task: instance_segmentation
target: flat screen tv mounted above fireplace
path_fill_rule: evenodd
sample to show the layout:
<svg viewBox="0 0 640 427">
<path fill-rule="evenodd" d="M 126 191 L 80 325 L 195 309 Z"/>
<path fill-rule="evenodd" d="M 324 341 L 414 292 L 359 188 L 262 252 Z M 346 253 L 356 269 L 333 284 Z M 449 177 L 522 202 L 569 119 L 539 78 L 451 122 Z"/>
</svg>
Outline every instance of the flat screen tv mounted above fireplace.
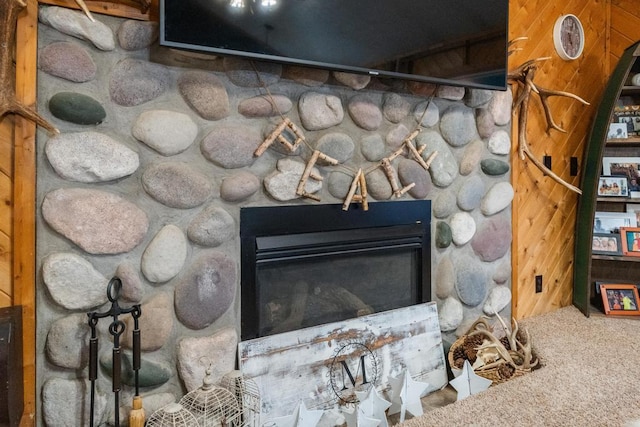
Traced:
<svg viewBox="0 0 640 427">
<path fill-rule="evenodd" d="M 215 0 L 160 0 L 160 44 L 165 46 L 288 64 L 450 85 L 506 90 L 509 0 Z"/>
<path fill-rule="evenodd" d="M 241 260 L 241 337 L 245 340 L 347 319 L 431 301 L 431 231 L 431 201 L 420 201 L 400 201 L 371 203 L 368 211 L 363 211 L 358 205 L 345 212 L 338 204 L 256 207 L 243 207 L 240 212 Z"/>
</svg>

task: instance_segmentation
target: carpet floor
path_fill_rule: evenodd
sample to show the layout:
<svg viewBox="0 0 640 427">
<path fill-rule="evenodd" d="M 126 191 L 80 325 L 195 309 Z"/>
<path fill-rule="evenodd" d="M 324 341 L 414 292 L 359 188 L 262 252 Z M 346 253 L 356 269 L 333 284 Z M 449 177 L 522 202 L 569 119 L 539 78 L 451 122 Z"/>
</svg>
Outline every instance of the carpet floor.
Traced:
<svg viewBox="0 0 640 427">
<path fill-rule="evenodd" d="M 520 377 L 492 387 L 485 391 L 462 400 L 435 409 L 427 410 L 424 415 L 406 420 L 401 427 L 466 426 L 581 426 L 636 426 L 640 416 L 640 318 L 607 317 L 600 313 L 594 313 L 588 318 L 572 306 L 559 309 L 554 312 L 520 321 L 520 326 L 529 329 L 534 348 L 542 361 L 542 368 Z"/>
</svg>

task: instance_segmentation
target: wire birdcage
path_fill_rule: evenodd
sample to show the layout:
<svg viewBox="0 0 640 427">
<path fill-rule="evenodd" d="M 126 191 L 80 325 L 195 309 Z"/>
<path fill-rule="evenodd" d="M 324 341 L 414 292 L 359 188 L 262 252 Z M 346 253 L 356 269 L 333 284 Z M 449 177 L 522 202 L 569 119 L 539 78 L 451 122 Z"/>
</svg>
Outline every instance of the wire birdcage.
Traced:
<svg viewBox="0 0 640 427">
<path fill-rule="evenodd" d="M 242 426 L 258 427 L 259 421 L 261 410 L 261 398 L 258 386 L 255 381 L 242 375 L 241 371 L 235 370 L 225 375 L 221 381 L 221 385 L 232 393 L 237 400 L 242 414 Z"/>
<path fill-rule="evenodd" d="M 222 387 L 214 385 L 211 376 L 211 369 L 208 368 L 201 387 L 188 393 L 180 399 L 180 404 L 193 414 L 201 427 L 217 427 L 222 426 L 237 427 L 241 427 L 241 411 L 235 396 L 228 390 Z"/>
<path fill-rule="evenodd" d="M 199 426 L 198 422 L 194 415 L 178 403 L 171 403 L 157 410 L 150 416 L 145 425 L 147 427 L 190 427 Z"/>
</svg>

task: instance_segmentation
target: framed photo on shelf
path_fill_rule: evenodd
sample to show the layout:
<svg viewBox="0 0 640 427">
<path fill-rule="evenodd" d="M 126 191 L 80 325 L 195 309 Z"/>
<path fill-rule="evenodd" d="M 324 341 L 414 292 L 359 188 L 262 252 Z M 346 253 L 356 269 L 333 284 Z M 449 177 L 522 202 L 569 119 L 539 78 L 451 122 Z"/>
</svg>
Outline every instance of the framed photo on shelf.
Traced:
<svg viewBox="0 0 640 427">
<path fill-rule="evenodd" d="M 620 231 L 622 246 L 622 251 L 623 255 L 627 256 L 631 256 L 640 257 L 640 227 L 622 227 Z"/>
<path fill-rule="evenodd" d="M 628 138 L 627 123 L 610 123 L 608 133 L 607 135 L 608 139 L 624 139 Z"/>
<path fill-rule="evenodd" d="M 603 301 L 603 306 L 605 314 L 610 315 L 623 315 L 627 316 L 640 315 L 638 290 L 636 285 L 632 284 L 609 284 L 601 283 L 599 286 Z"/>
<path fill-rule="evenodd" d="M 598 196 L 603 197 L 629 197 L 629 187 L 628 178 L 625 176 L 600 176 L 598 186 Z"/>
<path fill-rule="evenodd" d="M 637 227 L 636 217 L 634 213 L 616 212 L 603 212 L 595 212 L 593 233 L 618 233 L 621 228 L 626 227 Z"/>
<path fill-rule="evenodd" d="M 628 178 L 629 192 L 630 197 L 635 198 L 640 198 L 640 157 L 603 157 L 602 162 L 602 175 L 617 176 L 625 176 Z"/>
<path fill-rule="evenodd" d="M 592 254 L 611 255 L 622 255 L 621 243 L 620 234 L 600 233 L 596 233 L 593 235 L 592 246 Z"/>
<path fill-rule="evenodd" d="M 627 203 L 626 206 L 626 211 L 629 213 L 634 213 L 636 216 L 636 221 L 638 227 L 640 224 L 640 204 L 635 204 Z"/>
</svg>

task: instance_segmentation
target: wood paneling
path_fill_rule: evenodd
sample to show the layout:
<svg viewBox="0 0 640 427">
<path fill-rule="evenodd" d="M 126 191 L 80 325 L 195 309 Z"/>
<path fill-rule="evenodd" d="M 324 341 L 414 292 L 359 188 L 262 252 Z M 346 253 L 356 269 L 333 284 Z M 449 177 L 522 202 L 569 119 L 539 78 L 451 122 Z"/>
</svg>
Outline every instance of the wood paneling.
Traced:
<svg viewBox="0 0 640 427">
<path fill-rule="evenodd" d="M 517 44 L 522 50 L 510 55 L 509 64 L 510 70 L 532 58 L 551 57 L 541 64 L 533 82 L 542 87 L 575 93 L 592 104 L 587 106 L 565 97 L 550 97 L 549 102 L 555 122 L 567 133 L 548 129 L 541 103 L 536 99 L 531 105 L 526 133 L 527 140 L 538 158 L 547 155 L 552 157 L 552 170 L 569 183 L 579 186 L 579 176 L 570 176 L 570 157 L 576 157 L 581 161 L 586 137 L 608 74 L 608 66 L 603 59 L 607 44 L 607 24 L 608 3 L 604 1 L 571 0 L 564 2 L 549 2 L 542 0 L 511 0 L 510 5 L 510 38 L 525 36 L 530 39 Z M 519 319 L 551 311 L 571 304 L 574 233 L 577 195 L 545 176 L 529 161 L 520 159 L 517 154 L 517 123 L 513 125 L 512 183 L 514 187 L 512 265 L 513 315 Z M 563 61 L 556 53 L 553 44 L 553 27 L 558 17 L 570 13 L 580 18 L 585 30 L 585 49 L 582 56 L 574 61 Z M 535 294 L 535 278 L 538 274 L 543 276 L 543 291 Z"/>
<path fill-rule="evenodd" d="M 611 30 L 610 59 L 610 71 L 613 71 L 623 51 L 628 47 L 640 39 L 640 6 L 636 0 L 611 0 L 611 22 L 610 26 Z"/>
</svg>

